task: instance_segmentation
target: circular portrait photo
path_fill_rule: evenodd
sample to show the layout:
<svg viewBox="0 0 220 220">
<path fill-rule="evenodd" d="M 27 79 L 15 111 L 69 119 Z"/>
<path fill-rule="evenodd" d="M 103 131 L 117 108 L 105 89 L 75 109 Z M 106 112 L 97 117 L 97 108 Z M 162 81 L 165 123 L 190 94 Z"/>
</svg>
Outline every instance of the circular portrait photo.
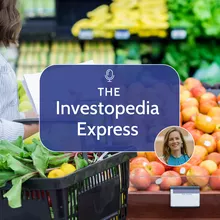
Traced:
<svg viewBox="0 0 220 220">
<path fill-rule="evenodd" d="M 179 166 L 184 164 L 190 159 L 193 154 L 195 144 L 192 135 L 185 129 L 181 127 L 177 126 L 172 126 L 164 129 L 158 134 L 155 140 L 154 146 L 157 157 L 164 163 L 169 166 Z"/>
</svg>

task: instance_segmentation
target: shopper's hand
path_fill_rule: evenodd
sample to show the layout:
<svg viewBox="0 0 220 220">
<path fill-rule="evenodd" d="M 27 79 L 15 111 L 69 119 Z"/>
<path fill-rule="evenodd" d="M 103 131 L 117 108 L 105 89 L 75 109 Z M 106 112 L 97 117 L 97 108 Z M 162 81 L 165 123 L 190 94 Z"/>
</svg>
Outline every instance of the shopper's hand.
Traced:
<svg viewBox="0 0 220 220">
<path fill-rule="evenodd" d="M 31 111 L 28 111 L 23 114 L 25 114 L 25 118 L 38 118 L 39 117 L 36 113 L 36 111 L 35 113 L 32 109 Z"/>
<path fill-rule="evenodd" d="M 37 133 L 38 131 L 39 133 L 39 125 L 37 122 L 36 124 L 24 125 L 24 139 L 25 139 Z"/>
</svg>

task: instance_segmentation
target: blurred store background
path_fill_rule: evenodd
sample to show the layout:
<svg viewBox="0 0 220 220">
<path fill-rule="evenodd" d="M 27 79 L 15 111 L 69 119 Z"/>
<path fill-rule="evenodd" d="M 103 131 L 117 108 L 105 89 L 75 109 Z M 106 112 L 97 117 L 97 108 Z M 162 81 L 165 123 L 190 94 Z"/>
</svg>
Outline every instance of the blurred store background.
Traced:
<svg viewBox="0 0 220 220">
<path fill-rule="evenodd" d="M 116 0 L 27 0 L 20 0 L 18 6 L 20 10 L 23 23 L 23 27 L 20 39 L 20 44 L 19 48 L 12 47 L 8 49 L 2 48 L 0 50 L 12 65 L 16 72 L 18 80 L 22 78 L 23 74 L 28 73 L 34 73 L 42 71 L 48 66 L 54 64 L 74 64 L 93 59 L 96 64 L 157 64 L 162 63 L 170 65 L 175 68 L 178 72 L 182 81 L 186 80 L 189 77 L 194 77 L 212 86 L 220 85 L 220 0 Z"/>
</svg>

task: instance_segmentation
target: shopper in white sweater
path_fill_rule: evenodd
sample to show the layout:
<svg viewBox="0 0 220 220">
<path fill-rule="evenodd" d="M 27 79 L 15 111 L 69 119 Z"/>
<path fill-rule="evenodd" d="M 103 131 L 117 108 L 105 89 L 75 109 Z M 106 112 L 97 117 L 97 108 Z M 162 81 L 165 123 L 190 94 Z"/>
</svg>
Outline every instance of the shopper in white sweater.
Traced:
<svg viewBox="0 0 220 220">
<path fill-rule="evenodd" d="M 38 124 L 25 125 L 18 123 L 13 122 L 14 119 L 21 119 L 27 117 L 32 117 L 36 116 L 34 112 L 20 113 L 18 109 L 19 102 L 18 101 L 17 83 L 16 76 L 13 70 L 9 64 L 0 53 L 0 140 L 14 141 L 21 135 L 24 139 L 38 132 L 39 128 Z M 21 24 L 18 12 L 16 8 L 16 0 L 0 0 L 0 44 L 7 46 L 12 43 L 13 44 L 17 44 L 18 35 L 21 29 Z"/>
</svg>

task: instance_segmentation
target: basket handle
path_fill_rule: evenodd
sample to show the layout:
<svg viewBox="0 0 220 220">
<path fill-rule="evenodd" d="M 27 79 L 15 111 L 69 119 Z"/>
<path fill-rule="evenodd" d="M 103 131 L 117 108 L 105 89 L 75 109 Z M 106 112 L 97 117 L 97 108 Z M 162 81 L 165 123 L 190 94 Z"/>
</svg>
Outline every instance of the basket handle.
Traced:
<svg viewBox="0 0 220 220">
<path fill-rule="evenodd" d="M 104 158 L 109 152 L 104 152 L 99 158 L 97 161 L 97 162 L 103 160 Z"/>
</svg>

